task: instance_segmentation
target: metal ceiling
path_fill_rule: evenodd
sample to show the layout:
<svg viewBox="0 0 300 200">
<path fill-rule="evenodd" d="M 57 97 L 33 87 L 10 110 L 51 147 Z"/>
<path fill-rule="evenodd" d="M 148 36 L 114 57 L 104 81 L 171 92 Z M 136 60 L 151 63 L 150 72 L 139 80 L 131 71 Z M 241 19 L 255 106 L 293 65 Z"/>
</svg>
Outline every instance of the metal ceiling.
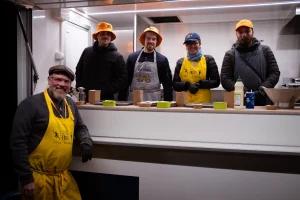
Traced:
<svg viewBox="0 0 300 200">
<path fill-rule="evenodd" d="M 19 4 L 24 5 L 27 7 L 31 7 L 37 9 L 43 9 L 64 8 L 68 8 L 87 7 L 115 5 L 134 4 L 146 3 L 157 2 L 177 2 L 177 0 L 8 0 Z"/>
<path fill-rule="evenodd" d="M 243 4 L 247 4 L 278 2 L 287 2 L 287 0 L 253 0 L 249 1 L 231 0 L 7 0 L 36 9 L 42 9 L 47 10 L 45 9 L 62 8 L 69 8 L 90 7 L 94 7 L 122 5 L 129 4 L 136 5 L 142 9 L 150 4 L 155 6 L 151 8 L 154 9 L 157 7 L 175 7 L 179 4 L 190 4 L 188 5 L 194 4 L 197 6 L 201 5 L 201 6 L 224 5 Z M 291 2 L 293 1 L 288 1 Z"/>
<path fill-rule="evenodd" d="M 106 21 L 114 24 L 117 26 L 124 26 L 133 23 L 135 12 L 146 21 L 150 24 L 154 22 L 148 21 L 149 17 L 160 17 L 177 16 L 182 23 L 199 23 L 203 22 L 203 14 L 208 16 L 213 13 L 215 20 L 225 20 L 224 17 L 234 13 L 257 13 L 272 12 L 285 19 L 285 14 L 283 11 L 295 10 L 295 8 L 300 6 L 300 0 L 296 1 L 280 0 L 253 0 L 249 1 L 231 0 L 6 0 L 9 1 L 14 2 L 35 10 L 44 10 L 62 8 L 74 8 L 81 12 L 98 21 Z M 277 6 L 247 6 L 238 8 L 234 5 L 267 4 L 270 3 L 277 3 Z M 203 9 L 199 10 L 195 9 L 184 9 L 190 7 L 188 8 L 205 7 L 211 7 L 208 9 Z M 218 6 L 230 6 L 225 9 L 211 8 Z M 292 4 L 286 5 L 280 4 L 287 2 L 295 2 Z M 165 11 L 165 9 L 175 9 L 172 11 Z M 294 15 L 286 18 L 293 19 Z M 156 10 L 156 12 L 152 12 L 149 10 Z M 299 13 L 296 18 L 299 19 Z M 253 16 L 254 20 L 257 16 Z M 299 23 L 298 19 L 295 23 Z M 135 11 L 133 12 L 127 12 L 129 11 Z"/>
</svg>

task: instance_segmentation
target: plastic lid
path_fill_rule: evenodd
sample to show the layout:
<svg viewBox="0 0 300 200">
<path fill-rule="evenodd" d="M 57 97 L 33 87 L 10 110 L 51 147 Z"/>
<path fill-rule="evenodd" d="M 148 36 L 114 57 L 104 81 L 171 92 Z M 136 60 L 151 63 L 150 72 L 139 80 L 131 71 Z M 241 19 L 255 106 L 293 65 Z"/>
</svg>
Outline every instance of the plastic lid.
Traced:
<svg viewBox="0 0 300 200">
<path fill-rule="evenodd" d="M 237 82 L 242 82 L 242 79 L 241 81 L 240 75 L 237 80 Z"/>
</svg>

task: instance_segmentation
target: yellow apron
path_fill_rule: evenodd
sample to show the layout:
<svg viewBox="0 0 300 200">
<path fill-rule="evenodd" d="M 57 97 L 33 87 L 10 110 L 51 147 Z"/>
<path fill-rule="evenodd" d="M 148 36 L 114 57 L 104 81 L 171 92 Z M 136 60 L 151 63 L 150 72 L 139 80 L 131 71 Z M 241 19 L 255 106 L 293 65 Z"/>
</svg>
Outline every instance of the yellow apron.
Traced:
<svg viewBox="0 0 300 200">
<path fill-rule="evenodd" d="M 199 62 L 189 61 L 186 56 L 184 58 L 181 69 L 179 75 L 181 79 L 182 82 L 186 82 L 195 83 L 199 82 L 201 80 L 206 80 L 207 69 L 205 56 L 203 54 Z M 197 93 L 195 94 L 191 94 L 188 90 L 188 97 L 187 102 L 190 103 L 210 103 L 211 101 L 211 93 L 210 89 L 199 89 Z"/>
<path fill-rule="evenodd" d="M 54 115 L 52 105 L 56 108 L 49 96 L 47 90 L 45 90 L 44 94 L 49 112 L 49 121 L 47 129 L 43 138 L 37 147 L 29 156 L 29 160 L 33 173 L 35 185 L 35 200 L 81 200 L 81 196 L 77 184 L 68 169 L 72 161 L 72 152 L 74 128 L 74 117 L 69 105 L 67 103 L 66 99 L 64 99 L 66 107 L 65 108 L 65 117 L 67 108 L 70 117 L 66 118 L 59 118 Z"/>
</svg>

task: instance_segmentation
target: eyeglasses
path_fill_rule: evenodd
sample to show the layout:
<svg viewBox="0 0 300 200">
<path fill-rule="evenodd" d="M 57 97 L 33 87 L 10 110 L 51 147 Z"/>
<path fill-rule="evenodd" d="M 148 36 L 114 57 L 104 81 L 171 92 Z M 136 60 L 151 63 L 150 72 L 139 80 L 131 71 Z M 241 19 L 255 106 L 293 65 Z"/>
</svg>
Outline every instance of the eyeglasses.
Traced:
<svg viewBox="0 0 300 200">
<path fill-rule="evenodd" d="M 53 81 L 57 83 L 63 82 L 65 85 L 70 85 L 71 84 L 71 80 L 68 80 L 64 79 L 51 76 L 50 79 L 51 77 Z"/>
<path fill-rule="evenodd" d="M 196 46 L 200 43 L 198 42 L 186 42 L 185 44 L 188 46 Z"/>
</svg>

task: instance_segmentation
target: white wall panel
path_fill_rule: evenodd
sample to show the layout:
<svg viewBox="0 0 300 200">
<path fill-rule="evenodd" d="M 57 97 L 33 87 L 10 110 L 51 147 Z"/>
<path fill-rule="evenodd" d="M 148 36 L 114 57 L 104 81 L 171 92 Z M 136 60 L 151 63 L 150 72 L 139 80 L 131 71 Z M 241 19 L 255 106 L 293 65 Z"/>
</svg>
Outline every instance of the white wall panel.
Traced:
<svg viewBox="0 0 300 200">
<path fill-rule="evenodd" d="M 113 42 L 117 48 L 119 53 L 121 53 L 122 54 L 125 61 L 125 63 L 127 59 L 129 55 L 129 54 L 133 52 L 133 45 L 134 32 L 132 28 L 130 28 L 126 30 L 116 30 L 119 28 L 117 27 L 114 28 L 114 33 L 116 34 L 117 38 Z"/>
<path fill-rule="evenodd" d="M 66 38 L 64 38 L 62 21 L 53 18 L 51 10 L 45 10 L 43 11 L 37 10 L 33 12 L 33 55 L 39 75 L 39 79 L 37 83 L 36 88 L 34 91 L 35 94 L 43 91 L 48 85 L 47 79 L 48 75 L 48 70 L 51 66 L 64 63 L 64 60 L 55 60 L 55 52 L 64 52 L 64 45 Z M 70 11 L 70 16 L 69 20 L 76 24 L 85 25 L 91 27 L 91 35 L 96 29 L 97 23 L 78 14 L 74 12 Z M 91 45 L 92 41 L 89 41 Z M 76 59 L 80 58 L 73 58 Z"/>
<path fill-rule="evenodd" d="M 139 177 L 139 200 L 198 200 L 202 199 L 207 200 L 284 200 L 298 200 L 300 193 L 300 175 L 263 172 L 257 172 L 237 170 L 232 170 L 196 167 L 169 165 L 148 163 L 121 161 L 117 160 L 97 159 L 93 158 L 90 162 L 82 163 L 80 157 L 74 157 L 71 169 L 80 171 L 132 176 Z"/>
<path fill-rule="evenodd" d="M 59 64 L 59 62 L 55 60 L 54 55 L 57 50 L 59 50 L 60 44 L 60 21 L 53 18 L 50 10 L 44 11 L 33 11 L 33 57 L 35 61 L 36 67 L 39 74 L 39 79 L 35 88 L 34 93 L 38 93 L 43 91 L 48 85 L 47 79 L 48 75 L 48 69 L 54 65 Z"/>
<path fill-rule="evenodd" d="M 82 53 L 84 49 L 90 45 L 89 40 L 90 36 L 88 35 L 90 34 L 88 29 L 83 28 L 79 26 L 69 22 L 65 22 L 64 36 L 65 36 L 65 65 L 72 69 L 75 74 L 76 70 L 76 67 Z M 73 88 L 74 86 L 75 88 L 76 82 L 75 80 L 72 84 Z"/>
</svg>

